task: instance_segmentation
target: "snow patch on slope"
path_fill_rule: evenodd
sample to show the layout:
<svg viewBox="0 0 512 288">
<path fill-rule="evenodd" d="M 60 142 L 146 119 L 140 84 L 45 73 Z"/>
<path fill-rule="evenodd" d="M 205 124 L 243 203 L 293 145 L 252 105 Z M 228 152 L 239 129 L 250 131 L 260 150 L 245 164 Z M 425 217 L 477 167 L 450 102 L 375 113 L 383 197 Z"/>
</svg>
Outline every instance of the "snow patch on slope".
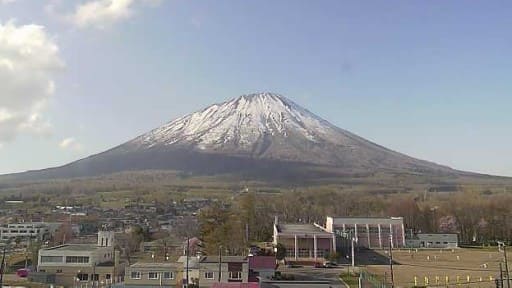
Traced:
<svg viewBox="0 0 512 288">
<path fill-rule="evenodd" d="M 237 147 L 244 150 L 248 150 L 264 138 L 268 136 L 277 137 L 301 136 L 309 141 L 317 143 L 322 141 L 333 142 L 339 141 L 339 129 L 288 99 L 278 94 L 265 93 L 247 95 L 219 104 L 212 105 L 203 110 L 177 119 L 135 139 L 133 143 L 142 148 L 149 148 L 162 145 L 171 145 L 175 144 L 192 145 L 196 148 L 203 150 L 211 149 L 216 150 L 229 145 Z"/>
</svg>

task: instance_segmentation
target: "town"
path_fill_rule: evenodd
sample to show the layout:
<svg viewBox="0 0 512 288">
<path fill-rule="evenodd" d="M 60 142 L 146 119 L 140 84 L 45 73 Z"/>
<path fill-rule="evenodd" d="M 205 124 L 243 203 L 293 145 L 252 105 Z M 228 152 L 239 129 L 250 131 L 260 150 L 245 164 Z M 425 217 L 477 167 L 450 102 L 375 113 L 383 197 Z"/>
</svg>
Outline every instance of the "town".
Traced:
<svg viewBox="0 0 512 288">
<path fill-rule="evenodd" d="M 94 205 L 56 205 L 49 207 L 39 203 L 36 209 L 26 209 L 34 199 L 18 200 L 5 200 L 2 206 L 0 237 L 4 253 L 3 284 L 33 287 L 239 287 L 344 287 L 348 285 L 403 287 L 418 286 L 432 284 L 449 286 L 476 283 L 481 287 L 493 287 L 498 282 L 508 278 L 508 268 L 501 267 L 505 246 L 478 249 L 460 248 L 458 234 L 435 231 L 418 232 L 406 223 L 403 216 L 373 217 L 337 216 L 326 215 L 321 221 L 308 223 L 284 221 L 276 214 L 266 233 L 271 237 L 266 241 L 236 240 L 236 233 L 249 237 L 248 226 L 231 235 L 235 242 L 205 237 L 204 216 L 209 222 L 216 221 L 212 209 L 226 210 L 231 205 L 220 199 L 194 197 L 166 203 L 129 201 L 117 208 L 98 207 Z M 238 197 L 253 204 L 255 196 L 249 193 Z M 407 272 L 415 265 L 420 269 L 413 275 Z M 469 263 L 473 266 L 461 273 L 460 269 Z M 495 272 L 498 264 L 501 268 L 501 276 Z M 447 226 L 439 222 L 438 227 Z M 438 265 L 445 265 L 440 271 Z"/>
</svg>

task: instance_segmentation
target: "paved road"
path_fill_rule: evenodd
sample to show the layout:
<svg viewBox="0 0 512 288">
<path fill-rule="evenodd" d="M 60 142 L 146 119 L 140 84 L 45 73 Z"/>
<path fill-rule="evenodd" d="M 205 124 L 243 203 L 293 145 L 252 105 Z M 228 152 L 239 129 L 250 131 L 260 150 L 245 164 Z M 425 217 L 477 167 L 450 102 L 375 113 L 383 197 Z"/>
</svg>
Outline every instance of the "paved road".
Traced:
<svg viewBox="0 0 512 288">
<path fill-rule="evenodd" d="M 335 268 L 316 268 L 309 266 L 303 266 L 305 267 L 295 268 L 280 267 L 279 271 L 284 274 L 293 275 L 296 280 L 308 280 L 329 281 L 331 286 L 334 288 L 343 288 L 347 287 L 339 280 L 339 276 L 343 271 L 347 271 L 345 267 Z"/>
</svg>

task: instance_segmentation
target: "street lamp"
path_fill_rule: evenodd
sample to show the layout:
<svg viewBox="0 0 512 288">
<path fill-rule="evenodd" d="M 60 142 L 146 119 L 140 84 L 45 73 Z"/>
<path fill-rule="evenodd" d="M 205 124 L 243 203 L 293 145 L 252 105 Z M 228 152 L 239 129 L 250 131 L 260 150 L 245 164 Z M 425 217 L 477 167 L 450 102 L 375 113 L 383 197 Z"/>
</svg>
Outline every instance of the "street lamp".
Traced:
<svg viewBox="0 0 512 288">
<path fill-rule="evenodd" d="M 218 279 L 219 284 L 221 281 L 222 271 L 221 273 L 222 265 L 222 245 L 220 245 L 219 248 L 219 264 Z"/>
</svg>

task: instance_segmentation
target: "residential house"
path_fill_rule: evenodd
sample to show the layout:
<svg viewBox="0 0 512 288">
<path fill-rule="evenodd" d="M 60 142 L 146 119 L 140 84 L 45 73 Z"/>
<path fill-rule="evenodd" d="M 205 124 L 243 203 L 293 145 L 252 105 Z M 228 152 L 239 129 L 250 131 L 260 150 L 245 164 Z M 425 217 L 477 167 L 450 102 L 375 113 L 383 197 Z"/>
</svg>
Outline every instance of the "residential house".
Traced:
<svg viewBox="0 0 512 288">
<path fill-rule="evenodd" d="M 211 287 L 220 283 L 224 283 L 233 284 L 237 283 L 244 284 L 249 283 L 249 262 L 246 256 L 203 256 L 189 257 L 187 265 L 187 257 L 183 256 L 177 261 L 183 266 L 182 275 L 183 279 L 182 282 L 186 284 L 187 270 L 188 266 L 188 275 L 189 283 L 194 283 L 199 285 L 199 287 Z"/>
<path fill-rule="evenodd" d="M 136 263 L 127 268 L 126 271 L 124 287 L 134 288 L 153 287 L 179 287 L 181 279 L 178 278 L 179 265 L 178 263 L 160 262 L 159 263 L 154 262 L 150 263 Z"/>
</svg>

